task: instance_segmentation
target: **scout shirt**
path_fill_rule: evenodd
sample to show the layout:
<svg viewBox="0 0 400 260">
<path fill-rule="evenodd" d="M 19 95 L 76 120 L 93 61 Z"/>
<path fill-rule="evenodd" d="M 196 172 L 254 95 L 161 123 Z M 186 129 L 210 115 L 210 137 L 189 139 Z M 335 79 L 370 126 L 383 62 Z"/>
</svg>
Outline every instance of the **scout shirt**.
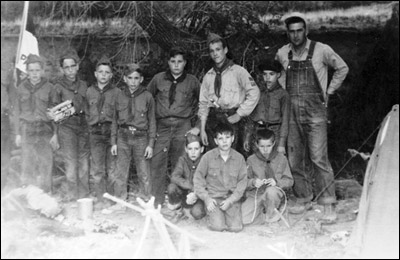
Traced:
<svg viewBox="0 0 400 260">
<path fill-rule="evenodd" d="M 122 89 L 117 89 L 116 99 L 115 104 L 115 116 L 113 117 L 113 121 L 111 131 L 111 144 L 113 145 L 117 144 L 117 138 L 118 126 L 123 125 L 127 125 L 132 126 L 138 130 L 147 131 L 149 142 L 148 146 L 154 147 L 156 132 L 155 107 L 155 103 L 151 93 L 148 92 L 145 87 L 141 86 L 131 94 L 129 87 L 125 85 Z M 131 111 L 133 117 L 129 120 L 129 106 L 131 97 L 133 99 Z"/>
<path fill-rule="evenodd" d="M 348 66 L 340 56 L 329 46 L 320 42 L 316 42 L 314 53 L 312 59 L 312 63 L 318 79 L 320 83 L 325 100 L 326 100 L 327 96 L 327 89 L 331 89 L 332 93 L 338 89 L 342 84 L 349 70 Z M 300 53 L 296 53 L 291 43 L 285 45 L 279 49 L 275 57 L 282 65 L 284 69 L 280 78 L 279 79 L 280 84 L 285 87 L 286 85 L 286 69 L 289 63 L 288 53 L 292 51 L 294 61 L 302 61 L 306 60 L 310 46 L 311 40 L 307 39 L 306 45 L 304 50 Z M 330 66 L 335 70 L 328 88 L 328 66 Z"/>
<path fill-rule="evenodd" d="M 98 87 L 96 83 L 87 89 L 86 94 L 86 99 L 88 103 L 87 106 L 86 117 L 88 125 L 92 126 L 99 123 L 104 123 L 106 122 L 111 123 L 113 119 L 115 107 L 116 93 L 117 95 L 118 88 L 114 87 L 111 83 L 107 84 L 102 90 Z"/>
<path fill-rule="evenodd" d="M 243 195 L 247 184 L 247 171 L 245 159 L 242 155 L 233 149 L 230 149 L 229 156 L 226 162 L 223 159 L 220 154 L 219 148 L 217 147 L 204 154 L 200 161 L 200 162 L 194 175 L 194 190 L 197 196 L 204 201 L 207 205 L 212 198 L 220 198 L 225 199 L 229 197 L 235 202 L 239 201 Z"/>
<path fill-rule="evenodd" d="M 51 121 L 47 114 L 47 110 L 53 106 L 55 102 L 51 99 L 54 97 L 54 85 L 49 82 L 46 78 L 41 78 L 41 80 L 38 84 L 34 85 L 28 80 L 23 81 L 19 86 L 17 90 L 17 100 L 15 108 L 16 122 L 16 134 L 20 136 L 21 132 L 20 130 L 21 121 L 25 121 L 29 123 L 40 122 L 46 122 L 50 123 Z"/>
<path fill-rule="evenodd" d="M 198 115 L 201 119 L 208 118 L 209 108 L 214 106 L 210 100 L 214 100 L 222 109 L 228 109 L 237 108 L 236 114 L 242 117 L 250 115 L 258 103 L 260 96 L 260 92 L 258 87 L 253 79 L 246 69 L 236 64 L 234 64 L 223 71 L 221 75 L 221 82 L 220 99 L 215 95 L 214 84 L 216 73 L 213 68 L 208 71 L 204 77 L 200 88 L 199 107 Z"/>
<path fill-rule="evenodd" d="M 153 96 L 155 100 L 156 104 L 156 118 L 158 119 L 170 117 L 187 118 L 189 119 L 197 114 L 198 106 L 198 100 L 200 87 L 200 83 L 195 76 L 190 74 L 186 74 L 186 78 L 181 82 L 177 83 L 176 90 L 175 99 L 174 103 L 170 107 L 169 100 L 169 93 L 170 87 L 172 83 L 166 75 L 166 72 L 162 72 L 155 75 L 148 85 L 147 89 Z"/>
<path fill-rule="evenodd" d="M 174 170 L 171 175 L 171 183 L 175 183 L 177 185 L 181 188 L 186 190 L 193 191 L 193 177 L 201 158 L 201 155 L 196 161 L 192 161 L 186 153 L 179 158 Z"/>
</svg>

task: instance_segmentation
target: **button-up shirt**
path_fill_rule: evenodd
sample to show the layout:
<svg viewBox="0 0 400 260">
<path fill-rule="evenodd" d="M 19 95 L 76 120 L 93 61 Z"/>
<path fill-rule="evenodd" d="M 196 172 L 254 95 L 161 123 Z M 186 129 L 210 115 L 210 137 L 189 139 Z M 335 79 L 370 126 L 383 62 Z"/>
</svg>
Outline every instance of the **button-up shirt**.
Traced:
<svg viewBox="0 0 400 260">
<path fill-rule="evenodd" d="M 340 56 L 329 46 L 320 42 L 316 42 L 314 53 L 312 59 L 312 63 L 318 79 L 322 88 L 325 100 L 326 98 L 327 88 L 333 93 L 335 91 L 340 87 L 346 76 L 349 70 L 348 66 Z M 292 50 L 294 61 L 302 61 L 306 60 L 311 41 L 312 40 L 307 39 L 306 45 L 304 49 L 301 53 L 296 53 L 291 43 L 288 44 L 279 49 L 276 55 L 275 59 L 279 61 L 282 65 L 284 67 L 284 71 L 279 79 L 279 81 L 284 88 L 286 87 L 286 69 L 289 63 L 288 54 Z M 328 83 L 328 67 L 332 67 L 335 71 L 330 82 L 329 88 L 327 85 Z"/>
<path fill-rule="evenodd" d="M 287 158 L 281 153 L 277 153 L 275 157 L 271 159 L 269 165 L 272 170 L 278 187 L 285 189 L 292 187 L 293 183 L 294 183 L 290 168 L 288 162 Z M 267 162 L 265 160 L 261 160 L 256 154 L 254 154 L 247 158 L 248 170 L 247 193 L 255 193 L 255 187 L 254 185 L 257 178 L 262 180 L 266 178 L 265 174 L 265 170 L 267 166 Z"/>
<path fill-rule="evenodd" d="M 147 131 L 148 136 L 149 140 L 149 146 L 153 148 L 156 134 L 155 103 L 152 95 L 142 87 L 131 93 L 128 87 L 126 85 L 123 90 L 117 89 L 115 104 L 115 114 L 114 119 L 112 124 L 111 135 L 111 144 L 113 145 L 117 143 L 117 131 L 119 125 L 129 125 L 134 127 L 138 130 L 143 130 Z M 131 97 L 133 99 L 131 111 L 134 116 L 130 121 L 129 118 L 129 106 Z"/>
<path fill-rule="evenodd" d="M 250 115 L 256 106 L 260 97 L 260 91 L 254 80 L 245 68 L 235 64 L 225 69 L 221 74 L 221 82 L 220 99 L 215 95 L 214 84 L 216 73 L 214 69 L 210 69 L 204 77 L 200 89 L 199 106 L 199 110 L 198 114 L 201 119 L 207 119 L 210 107 L 214 107 L 211 100 L 213 100 L 223 109 L 228 109 L 237 108 L 236 113 L 242 117 Z"/>
<path fill-rule="evenodd" d="M 197 114 L 198 106 L 198 100 L 200 87 L 200 83 L 197 78 L 193 75 L 187 74 L 185 79 L 177 84 L 176 89 L 175 99 L 174 103 L 170 107 L 169 100 L 169 93 L 172 82 L 166 77 L 166 72 L 162 72 L 155 75 L 148 85 L 147 88 L 150 93 L 152 93 L 156 103 L 156 119 L 168 117 L 190 118 Z"/>
<path fill-rule="evenodd" d="M 20 135 L 20 121 L 23 120 L 30 123 L 37 122 L 51 122 L 47 114 L 47 110 L 53 106 L 55 102 L 51 99 L 54 97 L 54 85 L 50 83 L 47 79 L 43 78 L 38 84 L 34 85 L 28 80 L 23 81 L 19 86 L 17 90 L 17 100 L 15 108 L 15 114 L 18 119 L 16 122 L 16 127 L 17 135 Z"/>
<path fill-rule="evenodd" d="M 193 191 L 193 180 L 194 174 L 200 161 L 201 157 L 199 157 L 196 161 L 192 161 L 187 154 L 185 154 L 179 158 L 174 170 L 171 175 L 171 183 L 174 183 L 183 189 L 190 190 L 188 191 Z"/>
<path fill-rule="evenodd" d="M 229 197 L 233 202 L 237 202 L 243 196 L 247 183 L 247 171 L 245 159 L 242 155 L 233 149 L 230 149 L 228 158 L 225 162 L 220 153 L 219 148 L 214 148 L 214 149 L 206 153 L 201 159 L 194 176 L 194 190 L 197 196 L 208 204 L 209 201 L 213 198 L 221 198 L 225 199 Z"/>
<path fill-rule="evenodd" d="M 82 128 L 86 124 L 86 120 L 83 116 L 87 105 L 86 97 L 87 87 L 88 89 L 86 82 L 78 79 L 73 82 L 69 80 L 65 77 L 62 77 L 55 82 L 55 93 L 54 102 L 57 104 L 61 103 L 67 100 L 71 100 L 78 116 L 73 116 L 67 119 L 63 122 L 61 124 L 70 126 L 75 128 L 77 127 Z M 83 117 L 77 117 L 81 115 Z"/>
<path fill-rule="evenodd" d="M 102 123 L 107 122 L 111 123 L 113 119 L 115 108 L 115 104 L 116 96 L 118 89 L 110 84 L 106 85 L 103 89 L 98 88 L 97 83 L 87 89 L 86 95 L 86 99 L 88 103 L 88 105 L 86 113 L 86 117 L 88 125 L 91 126 L 98 123 Z M 99 110 L 98 105 L 100 101 L 102 92 L 105 97 L 102 107 Z"/>
</svg>

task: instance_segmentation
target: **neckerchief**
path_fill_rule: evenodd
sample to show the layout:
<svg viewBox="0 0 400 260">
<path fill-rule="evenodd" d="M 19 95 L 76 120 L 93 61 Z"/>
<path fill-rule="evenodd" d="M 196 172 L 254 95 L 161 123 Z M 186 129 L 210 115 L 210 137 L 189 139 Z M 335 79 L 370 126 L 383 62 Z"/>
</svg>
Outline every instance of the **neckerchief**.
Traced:
<svg viewBox="0 0 400 260">
<path fill-rule="evenodd" d="M 182 75 L 175 79 L 170 70 L 169 69 L 166 73 L 166 77 L 168 80 L 172 82 L 172 83 L 169 90 L 169 107 L 171 107 L 171 106 L 175 100 L 175 95 L 177 84 L 181 82 L 185 79 L 187 74 L 186 71 L 183 71 Z"/>
<path fill-rule="evenodd" d="M 264 157 L 258 149 L 255 153 L 258 159 L 267 163 L 267 166 L 265 170 L 265 179 L 272 178 L 276 180 L 274 172 L 271 167 L 270 164 L 272 160 L 276 157 L 278 153 L 276 147 L 277 146 L 275 146 L 272 151 L 267 158 Z"/>
<path fill-rule="evenodd" d="M 81 82 L 77 76 L 75 81 L 73 83 L 64 76 L 57 82 L 61 85 L 66 89 L 74 93 L 73 103 L 78 113 L 79 111 L 83 109 L 84 99 L 82 95 L 78 92 L 81 86 Z"/>
<path fill-rule="evenodd" d="M 29 104 L 32 111 L 35 111 L 36 107 L 36 103 L 34 97 L 35 92 L 41 88 L 46 82 L 47 84 L 47 79 L 43 78 L 41 78 L 41 80 L 38 84 L 34 85 L 28 80 L 26 81 L 25 88 L 30 92 L 29 99 Z"/>
<path fill-rule="evenodd" d="M 234 65 L 233 61 L 229 59 L 226 59 L 221 67 L 219 68 L 215 65 L 213 66 L 214 70 L 216 73 L 216 75 L 214 83 L 214 89 L 215 93 L 218 98 L 220 97 L 220 91 L 222 82 L 221 77 L 222 72 L 227 68 L 233 65 Z"/>
<path fill-rule="evenodd" d="M 98 108 L 98 113 L 100 114 L 104 104 L 105 98 L 105 92 L 112 88 L 112 87 L 111 83 L 109 83 L 102 89 L 100 89 L 97 84 L 95 86 L 99 92 L 100 93 L 100 97 L 97 108 Z"/>
<path fill-rule="evenodd" d="M 142 86 L 139 86 L 132 94 L 131 91 L 130 92 L 129 87 L 126 85 L 124 89 L 124 92 L 127 97 L 129 97 L 128 114 L 127 122 L 132 122 L 134 118 L 135 111 L 134 108 L 133 110 L 135 97 L 139 96 L 142 93 L 146 90 L 146 88 Z"/>
</svg>

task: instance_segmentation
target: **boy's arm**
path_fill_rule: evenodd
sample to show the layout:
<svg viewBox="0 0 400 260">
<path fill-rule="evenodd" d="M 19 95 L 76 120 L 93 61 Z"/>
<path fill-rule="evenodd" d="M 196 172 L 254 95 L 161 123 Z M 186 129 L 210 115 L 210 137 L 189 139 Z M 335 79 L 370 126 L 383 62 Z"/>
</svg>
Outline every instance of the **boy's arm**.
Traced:
<svg viewBox="0 0 400 260">
<path fill-rule="evenodd" d="M 248 175 L 247 180 L 247 188 L 245 189 L 250 190 L 252 189 L 256 186 L 254 185 L 255 181 L 253 169 L 251 165 L 251 161 L 248 160 L 247 163 L 248 164 L 247 167 L 247 171 Z"/>
<path fill-rule="evenodd" d="M 282 121 L 280 129 L 280 135 L 279 140 L 278 147 L 282 147 L 285 148 L 286 146 L 289 129 L 289 125 L 290 107 L 290 95 L 284 89 L 284 96 L 282 97 L 280 102 L 281 106 Z"/>
<path fill-rule="evenodd" d="M 242 158 L 242 161 L 240 169 L 239 168 L 238 181 L 236 187 L 232 194 L 229 198 L 232 203 L 239 201 L 242 197 L 246 189 L 248 183 L 247 176 L 247 169 L 246 164 L 244 158 Z"/>
<path fill-rule="evenodd" d="M 287 158 L 283 155 L 280 156 L 276 158 L 279 158 L 277 170 L 275 173 L 276 180 L 277 182 L 277 186 L 283 189 L 285 189 L 289 188 L 293 186 L 294 182 L 289 165 Z"/>
<path fill-rule="evenodd" d="M 157 83 L 156 76 L 154 76 L 147 86 L 147 90 L 152 94 L 153 98 L 155 98 L 157 90 Z"/>
<path fill-rule="evenodd" d="M 149 126 L 149 130 L 148 134 L 149 138 L 149 142 L 148 146 L 152 148 L 154 147 L 155 140 L 156 134 L 156 127 L 155 108 L 155 102 L 153 97 L 152 96 L 149 100 L 148 118 Z"/>
<path fill-rule="evenodd" d="M 176 184 L 180 187 L 191 191 L 193 190 L 193 186 L 189 180 L 184 178 L 185 174 L 184 170 L 186 169 L 184 168 L 185 160 L 182 158 L 184 157 L 180 157 L 178 161 L 174 170 L 171 175 L 171 182 Z"/>
<path fill-rule="evenodd" d="M 242 102 L 236 112 L 241 118 L 245 117 L 250 115 L 257 105 L 260 98 L 260 92 L 258 87 L 256 83 L 250 74 L 243 68 L 241 68 L 238 73 L 239 73 L 238 77 L 239 83 L 243 88 L 245 91 L 245 99 L 243 103 Z"/>
<path fill-rule="evenodd" d="M 194 175 L 193 181 L 195 194 L 208 205 L 212 199 L 209 195 L 207 190 L 207 186 L 206 177 L 208 169 L 208 162 L 205 154 L 201 159 L 197 168 Z"/>
<path fill-rule="evenodd" d="M 114 103 L 114 110 L 112 118 L 111 131 L 111 145 L 113 146 L 117 144 L 117 140 L 118 122 L 118 114 L 117 112 L 118 100 L 116 100 Z M 116 98 L 117 99 L 118 99 L 119 95 L 117 93 Z"/>
</svg>

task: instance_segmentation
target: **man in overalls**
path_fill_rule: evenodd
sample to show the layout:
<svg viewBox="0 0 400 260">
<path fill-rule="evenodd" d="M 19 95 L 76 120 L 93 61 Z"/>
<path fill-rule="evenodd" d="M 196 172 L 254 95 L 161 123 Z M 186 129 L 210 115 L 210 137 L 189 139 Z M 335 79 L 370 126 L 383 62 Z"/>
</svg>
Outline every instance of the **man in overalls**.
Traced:
<svg viewBox="0 0 400 260">
<path fill-rule="evenodd" d="M 293 13 L 284 20 L 287 28 L 287 32 L 290 43 L 279 49 L 275 58 L 283 65 L 284 71 L 281 80 L 287 80 L 281 83 L 291 96 L 291 106 L 288 141 L 288 157 L 294 179 L 294 186 L 293 190 L 296 197 L 296 204 L 290 209 L 290 213 L 299 214 L 311 208 L 311 201 L 314 197 L 313 190 L 313 179 L 315 179 L 316 194 L 314 199 L 324 206 L 324 218 L 327 222 L 336 220 L 336 215 L 333 206 L 336 201 L 333 170 L 328 159 L 327 136 L 327 102 L 329 98 L 341 85 L 348 72 L 348 67 L 341 57 L 327 45 L 307 39 L 307 31 L 305 18 L 300 13 Z M 328 87 L 328 66 L 335 70 L 332 79 Z"/>
</svg>

